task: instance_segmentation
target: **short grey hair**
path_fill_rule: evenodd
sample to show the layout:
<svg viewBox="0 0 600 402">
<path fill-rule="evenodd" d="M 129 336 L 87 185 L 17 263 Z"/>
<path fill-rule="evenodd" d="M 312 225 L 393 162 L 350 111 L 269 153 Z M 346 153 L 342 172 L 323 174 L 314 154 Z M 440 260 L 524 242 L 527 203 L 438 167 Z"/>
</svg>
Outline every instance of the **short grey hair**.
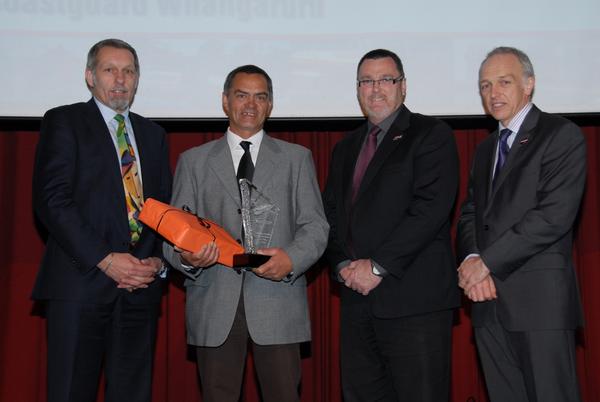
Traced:
<svg viewBox="0 0 600 402">
<path fill-rule="evenodd" d="M 518 60 L 523 70 L 523 79 L 531 78 L 535 77 L 533 66 L 528 56 L 522 51 L 518 49 L 513 47 L 501 46 L 502 47 L 497 47 L 488 53 L 483 61 L 480 66 L 479 71 L 479 76 L 481 76 L 481 72 L 484 64 L 492 57 L 498 55 L 510 54 L 515 56 Z"/>
<path fill-rule="evenodd" d="M 139 60 L 136 52 L 134 48 L 126 42 L 122 40 L 118 39 L 110 38 L 101 41 L 93 45 L 90 49 L 88 53 L 87 58 L 86 68 L 94 73 L 97 66 L 98 61 L 97 57 L 100 50 L 105 47 L 111 47 L 115 48 L 128 50 L 133 56 L 134 60 L 134 65 L 136 72 L 139 77 L 140 71 Z"/>
</svg>

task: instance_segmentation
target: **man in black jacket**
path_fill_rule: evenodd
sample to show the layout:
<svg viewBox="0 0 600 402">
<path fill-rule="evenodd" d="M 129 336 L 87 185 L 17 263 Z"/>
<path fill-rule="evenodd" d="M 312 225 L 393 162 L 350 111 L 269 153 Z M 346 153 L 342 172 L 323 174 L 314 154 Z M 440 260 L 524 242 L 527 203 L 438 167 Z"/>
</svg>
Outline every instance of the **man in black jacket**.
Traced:
<svg viewBox="0 0 600 402">
<path fill-rule="evenodd" d="M 453 320 L 453 309 L 459 305 L 459 292 L 450 238 L 450 215 L 455 199 L 458 180 L 458 165 L 456 145 L 451 129 L 439 120 L 411 112 L 403 105 L 406 94 L 406 81 L 402 65 L 397 55 L 387 50 L 378 49 L 367 53 L 359 62 L 357 74 L 357 90 L 359 103 L 367 118 L 365 124 L 338 143 L 333 152 L 324 198 L 324 204 L 330 227 L 329 243 L 326 255 L 337 276 L 344 285 L 341 290 L 341 361 L 344 401 L 426 401 L 447 402 L 450 380 L 451 329 Z"/>
<path fill-rule="evenodd" d="M 106 401 L 150 402 L 152 362 L 162 285 L 154 276 L 161 270 L 161 242 L 151 230 L 143 229 L 137 218 L 144 199 L 150 197 L 169 202 L 171 183 L 165 131 L 157 125 L 129 110 L 137 88 L 139 76 L 139 63 L 135 50 L 128 44 L 116 38 L 98 42 L 89 50 L 85 79 L 93 97 L 89 102 L 58 107 L 47 112 L 43 119 L 34 168 L 33 199 L 35 212 L 48 232 L 48 241 L 32 295 L 35 300 L 45 301 L 48 330 L 48 402 L 95 401 L 103 361 L 106 384 Z"/>
</svg>

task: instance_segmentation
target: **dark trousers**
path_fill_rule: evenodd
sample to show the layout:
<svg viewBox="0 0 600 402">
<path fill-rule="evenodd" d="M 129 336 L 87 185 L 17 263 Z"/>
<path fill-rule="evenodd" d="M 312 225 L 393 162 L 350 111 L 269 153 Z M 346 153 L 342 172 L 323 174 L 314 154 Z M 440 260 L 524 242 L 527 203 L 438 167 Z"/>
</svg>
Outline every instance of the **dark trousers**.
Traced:
<svg viewBox="0 0 600 402">
<path fill-rule="evenodd" d="M 300 401 L 299 390 L 301 374 L 301 365 L 299 343 L 276 345 L 258 345 L 250 339 L 244 311 L 243 298 L 240 297 L 235 319 L 231 330 L 224 344 L 218 347 L 197 347 L 197 363 L 202 385 L 203 397 L 203 402 L 238 402 L 242 385 L 248 342 L 252 344 L 254 363 L 260 386 L 263 402 L 296 402 Z"/>
<path fill-rule="evenodd" d="M 341 314 L 341 355 L 342 385 L 345 402 L 373 402 L 377 401 L 394 402 L 447 402 L 449 397 L 450 375 L 451 334 L 453 316 L 453 311 L 449 310 L 406 317 L 387 319 L 376 318 L 371 313 L 368 303 L 356 304 L 342 303 Z"/>
<path fill-rule="evenodd" d="M 132 305 L 119 296 L 114 303 L 108 304 L 89 304 L 77 302 L 52 300 L 47 302 L 48 368 L 48 402 L 95 402 L 97 394 L 100 375 L 103 363 L 106 384 L 105 402 L 149 402 L 151 398 L 151 379 L 154 348 L 159 305 Z"/>
<path fill-rule="evenodd" d="M 487 387 L 491 402 L 581 402 L 576 372 L 576 359 L 574 330 L 510 331 L 506 331 L 495 316 L 486 326 L 474 328 L 478 351 L 482 364 Z"/>
</svg>

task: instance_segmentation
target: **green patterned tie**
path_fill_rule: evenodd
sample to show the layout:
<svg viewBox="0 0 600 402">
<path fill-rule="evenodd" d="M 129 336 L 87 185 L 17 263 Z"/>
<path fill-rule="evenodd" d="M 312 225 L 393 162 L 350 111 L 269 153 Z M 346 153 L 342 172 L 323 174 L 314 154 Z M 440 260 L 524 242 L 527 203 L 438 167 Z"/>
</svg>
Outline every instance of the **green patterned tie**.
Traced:
<svg viewBox="0 0 600 402">
<path fill-rule="evenodd" d="M 142 228 L 138 218 L 143 205 L 143 190 L 140 178 L 135 152 L 132 146 L 126 127 L 124 116 L 118 113 L 114 118 L 118 122 L 117 135 L 117 142 L 119 151 L 121 166 L 121 170 L 125 194 L 129 225 L 131 237 L 131 244 L 134 245 L 139 239 Z"/>
</svg>

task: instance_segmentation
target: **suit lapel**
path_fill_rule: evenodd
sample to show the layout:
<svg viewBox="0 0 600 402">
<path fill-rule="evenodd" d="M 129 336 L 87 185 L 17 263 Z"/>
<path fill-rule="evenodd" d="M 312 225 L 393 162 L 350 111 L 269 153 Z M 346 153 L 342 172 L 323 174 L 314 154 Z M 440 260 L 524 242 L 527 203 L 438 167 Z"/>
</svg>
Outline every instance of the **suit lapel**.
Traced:
<svg viewBox="0 0 600 402">
<path fill-rule="evenodd" d="M 142 180 L 142 188 L 144 200 L 145 200 L 155 193 L 152 188 L 152 184 L 157 182 L 152 177 L 155 173 L 151 162 L 152 158 L 149 154 L 154 148 L 148 143 L 150 139 L 147 132 L 144 129 L 144 123 L 140 117 L 130 111 L 129 114 L 129 118 L 132 126 L 138 154 L 136 156 L 139 162 L 138 169 L 140 169 Z M 142 229 L 139 244 L 151 231 Z"/>
<path fill-rule="evenodd" d="M 401 106 L 401 110 L 389 129 L 381 143 L 378 147 L 371 161 L 368 166 L 360 185 L 356 198 L 357 202 L 363 193 L 366 192 L 369 186 L 389 157 L 406 139 L 410 133 L 408 129 L 410 120 L 410 112 L 405 106 Z M 353 168 L 350 177 L 350 187 L 352 186 Z M 358 158 L 358 153 L 354 160 L 355 162 Z M 361 137 L 364 139 L 364 135 Z"/>
<path fill-rule="evenodd" d="M 129 116 L 133 129 L 138 153 L 137 158 L 139 161 L 138 167 L 142 174 L 142 185 L 144 198 L 147 198 L 149 194 L 153 194 L 149 187 L 151 182 L 150 177 L 152 173 L 152 168 L 151 163 L 145 163 L 151 159 L 148 153 L 153 149 L 148 143 L 148 136 L 144 135 L 143 124 L 138 116 L 130 112 Z M 147 180 L 143 180 L 145 172 Z M 143 172 L 141 168 L 141 167 L 143 167 Z"/>
<path fill-rule="evenodd" d="M 88 141 L 89 143 L 100 144 L 100 148 L 96 151 L 105 155 L 107 164 L 110 168 L 103 174 L 109 174 L 111 182 L 115 189 L 123 190 L 123 185 L 121 173 L 119 168 L 120 164 L 114 144 L 107 126 L 93 98 L 87 104 L 86 116 L 84 118 L 89 129 L 87 135 L 95 137 L 95 141 Z M 124 203 L 124 194 L 123 196 L 123 205 Z M 114 199 L 119 197 L 112 197 Z"/>
<path fill-rule="evenodd" d="M 498 176 L 495 188 L 492 191 L 492 198 L 498 190 L 503 184 L 506 178 L 514 166 L 520 162 L 524 154 L 524 149 L 526 149 L 534 139 L 534 129 L 539 118 L 539 110 L 534 106 L 529 112 L 522 124 L 518 132 L 512 145 L 505 163 Z M 495 145 L 498 141 L 497 130 L 495 133 L 496 138 Z M 491 161 L 495 161 L 493 157 Z"/>
<path fill-rule="evenodd" d="M 367 132 L 367 124 L 363 124 L 365 125 L 359 129 L 355 133 L 351 134 L 347 154 L 343 161 L 342 188 L 342 193 L 344 196 L 344 204 L 347 210 L 351 210 L 350 201 L 352 184 L 355 165 Z"/>
<path fill-rule="evenodd" d="M 142 128 L 142 124 L 140 120 L 134 113 L 130 112 L 129 117 L 133 128 L 135 140 L 137 147 L 138 153 L 137 158 L 140 162 L 140 166 L 144 166 L 144 162 L 147 158 L 147 152 L 149 148 L 147 145 L 147 137 L 144 133 Z"/>
<path fill-rule="evenodd" d="M 122 233 L 129 235 L 129 231 L 126 206 L 123 183 L 120 169 L 118 167 L 120 163 L 110 132 L 93 98 L 87 104 L 86 112 L 84 119 L 88 127 L 88 131 L 86 135 L 91 137 L 88 143 L 95 144 L 99 144 L 98 152 L 104 155 L 105 160 L 106 172 L 101 173 L 109 176 L 112 196 L 106 200 L 111 204 L 107 207 L 116 212 L 110 216 L 115 216 L 117 224 Z"/>
<path fill-rule="evenodd" d="M 486 156 L 482 159 L 485 161 L 485 168 L 483 172 L 485 180 L 486 186 L 486 201 L 491 199 L 492 195 L 493 187 L 493 178 L 495 166 L 495 156 L 499 140 L 498 135 L 498 130 L 493 131 L 490 135 L 491 138 L 487 138 L 486 142 L 482 143 L 482 153 Z M 476 170 L 473 174 L 479 174 Z"/>
<path fill-rule="evenodd" d="M 276 171 L 276 166 L 281 166 L 282 164 L 281 158 L 282 158 L 281 150 L 277 144 L 272 138 L 265 134 L 263 137 L 257 158 L 253 179 L 253 183 L 258 190 L 263 193 L 271 181 L 273 176 Z"/>
<path fill-rule="evenodd" d="M 209 157 L 209 165 L 215 175 L 221 182 L 226 191 L 235 201 L 240 206 L 240 201 L 239 188 L 237 183 L 232 161 L 232 156 L 225 135 L 217 141 Z"/>
</svg>

